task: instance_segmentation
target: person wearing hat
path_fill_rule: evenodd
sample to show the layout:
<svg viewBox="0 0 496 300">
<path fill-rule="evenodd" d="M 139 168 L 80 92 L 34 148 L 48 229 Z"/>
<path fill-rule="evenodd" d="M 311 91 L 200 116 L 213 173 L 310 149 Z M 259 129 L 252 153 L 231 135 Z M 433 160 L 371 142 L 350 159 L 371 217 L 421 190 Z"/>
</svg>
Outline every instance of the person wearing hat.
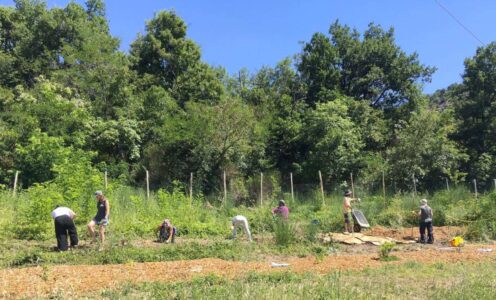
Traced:
<svg viewBox="0 0 496 300">
<path fill-rule="evenodd" d="M 250 242 L 252 242 L 252 238 L 251 233 L 249 229 L 248 221 L 246 217 L 241 215 L 238 215 L 233 218 L 231 222 L 232 224 L 231 229 L 232 227 L 232 238 L 236 240 L 237 230 L 238 227 L 242 227 L 246 234 Z"/>
<path fill-rule="evenodd" d="M 157 227 L 156 232 L 158 232 L 158 242 L 165 243 L 175 243 L 176 227 L 172 225 L 169 219 L 164 219 L 164 221 Z"/>
<path fill-rule="evenodd" d="M 351 202 L 360 202 L 360 198 L 353 198 L 352 196 L 352 192 L 348 190 L 347 189 L 344 193 L 343 206 L 343 213 L 345 225 L 345 229 L 344 234 L 352 233 L 353 231 L 353 224 L 351 224 L 352 216 L 351 218 L 352 208 Z"/>
<path fill-rule="evenodd" d="M 428 202 L 427 199 L 423 199 L 420 201 L 421 205 L 420 208 L 418 212 L 419 220 L 420 242 L 421 243 L 426 243 L 432 244 L 434 241 L 432 221 L 433 215 L 432 209 L 428 206 Z M 426 228 L 428 233 L 427 240 L 425 234 Z"/>
<path fill-rule="evenodd" d="M 67 239 L 69 235 L 70 240 L 70 244 L 71 248 L 77 247 L 78 243 L 78 236 L 76 228 L 73 220 L 76 215 L 70 208 L 57 205 L 53 211 L 51 212 L 51 216 L 54 220 L 56 238 L 57 242 L 57 249 L 60 251 L 68 251 L 69 247 Z"/>
<path fill-rule="evenodd" d="M 105 228 L 109 223 L 109 219 L 110 207 L 108 199 L 104 196 L 102 191 L 96 191 L 94 194 L 97 200 L 97 213 L 93 219 L 88 223 L 87 227 L 90 234 L 92 238 L 92 243 L 96 242 L 95 225 L 99 225 L 99 234 L 100 238 L 101 246 L 103 246 L 105 239 Z"/>
<path fill-rule="evenodd" d="M 280 201 L 279 199 L 278 207 L 272 209 L 272 215 L 275 216 L 280 216 L 285 220 L 287 220 L 289 216 L 289 210 L 287 206 L 285 205 L 285 201 L 281 199 Z"/>
</svg>

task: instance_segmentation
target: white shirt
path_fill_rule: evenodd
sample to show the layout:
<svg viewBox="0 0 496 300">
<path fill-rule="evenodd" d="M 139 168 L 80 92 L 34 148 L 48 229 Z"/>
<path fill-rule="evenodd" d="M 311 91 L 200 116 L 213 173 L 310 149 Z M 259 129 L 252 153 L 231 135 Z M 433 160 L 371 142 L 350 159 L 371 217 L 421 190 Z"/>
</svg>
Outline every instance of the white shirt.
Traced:
<svg viewBox="0 0 496 300">
<path fill-rule="evenodd" d="M 232 220 L 232 224 L 235 225 L 239 224 L 240 223 L 244 223 L 246 222 L 247 224 L 247 218 L 241 215 L 239 215 L 235 216 Z"/>
<path fill-rule="evenodd" d="M 66 215 L 72 218 L 75 214 L 72 210 L 66 207 L 59 207 L 55 209 L 51 212 L 51 217 L 54 219 L 60 216 Z"/>
</svg>

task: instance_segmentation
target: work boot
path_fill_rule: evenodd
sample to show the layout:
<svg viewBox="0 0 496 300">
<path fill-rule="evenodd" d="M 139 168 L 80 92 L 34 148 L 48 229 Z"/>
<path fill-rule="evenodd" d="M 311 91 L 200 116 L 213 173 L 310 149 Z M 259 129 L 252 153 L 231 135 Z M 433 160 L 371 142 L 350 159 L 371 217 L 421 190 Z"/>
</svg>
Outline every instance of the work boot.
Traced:
<svg viewBox="0 0 496 300">
<path fill-rule="evenodd" d="M 422 234 L 420 236 L 419 242 L 423 244 L 427 243 L 426 242 L 425 236 L 426 235 Z"/>
<path fill-rule="evenodd" d="M 428 238 L 427 243 L 432 244 L 433 244 L 434 240 L 433 234 L 429 234 Z"/>
</svg>

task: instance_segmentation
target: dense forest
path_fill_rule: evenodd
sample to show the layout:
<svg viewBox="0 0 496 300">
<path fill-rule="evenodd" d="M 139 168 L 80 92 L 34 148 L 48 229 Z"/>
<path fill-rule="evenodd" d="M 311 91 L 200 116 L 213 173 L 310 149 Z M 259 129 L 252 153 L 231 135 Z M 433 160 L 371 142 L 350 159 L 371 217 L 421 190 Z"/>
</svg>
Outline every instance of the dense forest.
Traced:
<svg viewBox="0 0 496 300">
<path fill-rule="evenodd" d="M 254 74 L 244 70 L 232 75 L 221 67 L 209 65 L 202 61 L 200 47 L 188 37 L 185 22 L 172 11 L 159 11 L 146 24 L 144 34 L 138 34 L 128 53 L 121 51 L 119 40 L 111 35 L 103 0 L 88 0 L 84 7 L 72 2 L 64 8 L 48 8 L 46 2 L 35 0 L 16 0 L 14 7 L 0 6 L 0 188 L 11 187 L 15 171 L 19 171 L 22 188 L 57 180 L 60 174 L 90 175 L 107 170 L 111 177 L 130 185 L 142 183 L 145 169 L 150 170 L 150 179 L 153 187 L 169 187 L 174 181 L 187 182 L 191 173 L 195 174 L 195 188 L 207 194 L 218 188 L 224 171 L 229 175 L 249 178 L 260 172 L 275 174 L 282 182 L 293 172 L 296 182 L 314 181 L 320 169 L 325 178 L 338 182 L 349 179 L 349 173 L 359 174 L 362 182 L 378 180 L 383 174 L 400 187 L 407 188 L 413 175 L 417 178 L 419 189 L 437 189 L 447 178 L 451 182 L 467 182 L 476 178 L 482 188 L 488 188 L 496 176 L 496 42 L 480 47 L 472 57 L 466 59 L 461 81 L 427 96 L 422 85 L 429 81 L 436 67 L 423 65 L 416 53 L 406 53 L 396 44 L 393 28 L 386 29 L 371 23 L 363 33 L 336 21 L 330 24 L 328 33 L 316 33 L 303 43 L 301 51 L 273 66 L 263 66 Z M 79 180 L 66 175 L 62 180 Z"/>
</svg>

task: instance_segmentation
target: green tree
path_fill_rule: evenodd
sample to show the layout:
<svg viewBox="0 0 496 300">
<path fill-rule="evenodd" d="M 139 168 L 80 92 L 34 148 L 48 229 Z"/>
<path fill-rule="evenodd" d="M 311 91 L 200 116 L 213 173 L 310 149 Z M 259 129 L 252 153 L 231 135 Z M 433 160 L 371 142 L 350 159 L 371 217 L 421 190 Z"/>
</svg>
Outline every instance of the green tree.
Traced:
<svg viewBox="0 0 496 300">
<path fill-rule="evenodd" d="M 455 116 L 459 122 L 458 130 L 454 135 L 456 140 L 465 148 L 470 157 L 469 162 L 465 165 L 464 169 L 469 172 L 470 178 L 476 178 L 483 183 L 496 175 L 495 169 L 496 165 L 496 143 L 494 139 L 496 132 L 496 96 L 495 92 L 496 88 L 496 44 L 494 42 L 486 46 L 478 48 L 474 57 L 465 60 L 465 70 L 463 76 L 463 85 L 459 90 L 455 98 L 454 104 Z"/>
<path fill-rule="evenodd" d="M 15 152 L 15 169 L 21 171 L 21 181 L 24 187 L 28 187 L 35 183 L 45 182 L 53 179 L 55 174 L 53 173 L 52 168 L 56 163 L 59 163 L 68 156 L 71 150 L 63 146 L 63 140 L 60 138 L 47 136 L 47 134 L 38 132 L 33 135 L 29 140 L 28 144 L 24 146 L 18 146 Z"/>
<path fill-rule="evenodd" d="M 305 132 L 311 146 L 308 155 L 308 160 L 305 165 L 311 175 L 316 174 L 318 170 L 327 171 L 335 178 L 341 179 L 347 178 L 350 172 L 357 170 L 360 164 L 361 152 L 365 145 L 357 125 L 353 122 L 349 116 L 349 107 L 344 99 L 338 98 L 333 101 L 317 104 L 315 111 L 310 112 L 307 129 Z"/>
<path fill-rule="evenodd" d="M 187 28 L 183 20 L 173 12 L 161 11 L 151 20 L 147 23 L 145 35 L 139 35 L 136 41 L 131 44 L 132 67 L 139 75 L 144 77 L 141 84 L 148 85 L 158 85 L 167 89 L 182 107 L 188 100 L 214 102 L 219 100 L 223 92 L 223 87 L 216 73 L 207 65 L 200 61 L 200 49 L 194 42 L 186 37 Z"/>
<path fill-rule="evenodd" d="M 442 184 L 444 178 L 448 178 L 456 182 L 464 179 L 465 173 L 460 172 L 460 163 L 464 161 L 467 157 L 460 149 L 456 143 L 448 137 L 456 130 L 451 111 L 440 112 L 436 110 L 427 108 L 423 108 L 416 112 L 413 112 L 409 122 L 401 121 L 397 124 L 394 134 L 393 145 L 387 149 L 387 157 L 390 164 L 389 169 L 389 177 L 394 178 L 400 187 L 410 187 L 413 174 L 418 179 L 421 187 L 431 187 Z"/>
<path fill-rule="evenodd" d="M 414 53 L 408 56 L 395 42 L 393 28 L 386 31 L 372 22 L 361 38 L 359 32 L 341 24 L 337 21 L 330 26 L 329 32 L 330 36 L 319 33 L 314 34 L 310 42 L 306 43 L 299 57 L 298 69 L 308 86 L 308 103 L 312 104 L 332 99 L 332 93 L 339 92 L 340 94 L 367 101 L 372 107 L 392 109 L 414 100 L 420 93 L 419 84 L 429 80 L 434 68 L 423 66 L 418 60 L 418 55 Z M 331 93 L 331 97 L 325 95 Z"/>
</svg>

